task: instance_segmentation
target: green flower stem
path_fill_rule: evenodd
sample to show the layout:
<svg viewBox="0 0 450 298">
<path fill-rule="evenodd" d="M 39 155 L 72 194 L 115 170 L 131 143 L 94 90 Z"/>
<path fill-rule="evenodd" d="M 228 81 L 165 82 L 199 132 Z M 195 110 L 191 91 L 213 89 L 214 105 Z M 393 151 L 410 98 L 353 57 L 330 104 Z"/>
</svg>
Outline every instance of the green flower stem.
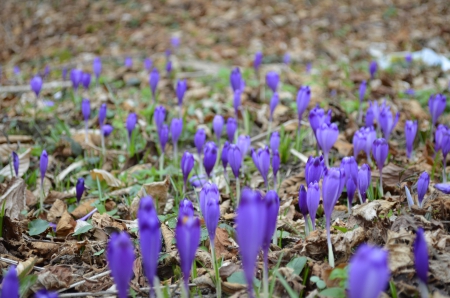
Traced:
<svg viewBox="0 0 450 298">
<path fill-rule="evenodd" d="M 239 205 L 240 199 L 240 184 L 239 177 L 236 177 L 236 207 L 240 206 Z"/>
<path fill-rule="evenodd" d="M 326 220 L 327 237 L 328 251 L 329 256 L 328 260 L 331 267 L 333 268 L 335 267 L 335 263 L 333 251 L 331 240 L 330 229 L 330 221 L 332 220 L 327 217 Z"/>
<path fill-rule="evenodd" d="M 162 173 L 164 166 L 164 152 L 160 155 L 159 166 L 159 172 L 160 180 L 162 180 L 162 175 L 163 177 Z"/>
<path fill-rule="evenodd" d="M 219 270 L 215 253 L 214 243 L 212 240 L 210 247 L 211 249 L 211 253 L 213 261 L 213 265 L 215 274 L 216 292 L 216 296 L 217 298 L 221 298 L 221 292 L 222 294 L 221 285 L 221 281 L 219 273 Z"/>
</svg>

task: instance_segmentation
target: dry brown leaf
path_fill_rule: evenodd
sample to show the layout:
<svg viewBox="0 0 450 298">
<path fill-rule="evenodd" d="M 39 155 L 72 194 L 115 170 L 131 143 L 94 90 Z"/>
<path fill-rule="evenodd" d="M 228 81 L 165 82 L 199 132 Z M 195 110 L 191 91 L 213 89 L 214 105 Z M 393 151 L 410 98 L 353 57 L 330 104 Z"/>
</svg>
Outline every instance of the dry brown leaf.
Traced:
<svg viewBox="0 0 450 298">
<path fill-rule="evenodd" d="M 1 137 L 0 138 L 0 144 L 7 143 L 14 143 L 21 142 L 19 143 L 33 142 L 33 138 L 32 136 L 22 135 L 9 135 L 7 138 L 3 136 Z"/>
<path fill-rule="evenodd" d="M 72 282 L 73 278 L 72 270 L 69 266 L 57 265 L 58 266 L 53 266 L 46 269 L 42 271 L 38 274 L 38 282 L 44 287 L 49 290 L 57 290 L 63 288 L 68 288 Z"/>
<path fill-rule="evenodd" d="M 337 149 L 340 155 L 345 156 L 349 156 L 349 155 L 353 148 L 353 145 L 348 142 L 343 134 L 339 134 L 338 140 L 337 140 L 333 146 L 333 147 Z"/>
<path fill-rule="evenodd" d="M 84 216 L 94 209 L 95 207 L 91 205 L 97 200 L 95 199 L 89 199 L 87 200 L 81 201 L 81 203 L 70 213 L 77 219 L 78 219 Z"/>
<path fill-rule="evenodd" d="M 2 163 L 4 164 L 8 162 L 9 162 L 12 152 L 18 150 L 18 146 L 10 144 L 1 144 L 0 147 L 0 158 Z M 27 149 L 32 145 L 22 144 L 19 147 Z"/>
<path fill-rule="evenodd" d="M 67 207 L 65 203 L 62 201 L 58 199 L 53 203 L 53 204 L 49 211 L 47 215 L 47 220 L 51 222 L 56 223 L 59 218 L 67 211 Z"/>
<path fill-rule="evenodd" d="M 55 178 L 55 180 L 56 182 L 63 181 L 66 176 L 71 172 L 76 169 L 82 167 L 84 164 L 84 160 L 82 160 L 71 164 L 59 174 Z"/>
<path fill-rule="evenodd" d="M 228 254 L 228 247 L 231 246 L 231 242 L 229 240 L 229 236 L 226 230 L 221 228 L 217 228 L 216 231 L 216 236 L 214 241 L 214 245 L 217 259 L 218 258 L 222 258 L 223 257 L 225 258 Z"/>
<path fill-rule="evenodd" d="M 58 223 L 56 229 L 56 235 L 61 236 L 66 236 L 74 231 L 76 224 L 76 222 L 72 217 L 66 210 L 61 217 L 61 218 Z"/>
<path fill-rule="evenodd" d="M 97 177 L 100 181 L 105 181 L 109 186 L 118 188 L 119 187 L 123 187 L 124 185 L 124 183 L 115 177 L 110 173 L 106 171 L 98 169 L 95 169 L 90 171 L 91 176 L 94 181 L 96 181 Z"/>
<path fill-rule="evenodd" d="M 74 188 L 67 192 L 62 192 L 51 190 L 48 194 L 44 201 L 45 204 L 52 204 L 57 200 L 64 200 L 66 199 L 75 197 L 75 188 Z"/>
<path fill-rule="evenodd" d="M 136 216 L 139 205 L 140 199 L 146 195 L 151 195 L 154 200 L 158 201 L 158 205 L 161 206 L 165 204 L 167 199 L 170 183 L 168 175 L 164 181 L 153 182 L 148 184 L 144 184 L 139 191 L 136 196 L 133 200 L 131 206 L 131 215 Z"/>
<path fill-rule="evenodd" d="M 172 231 L 163 223 L 161 223 L 161 231 L 163 238 L 165 246 L 166 252 L 168 252 L 172 251 L 172 244 L 174 237 L 174 235 Z"/>
<path fill-rule="evenodd" d="M 60 246 L 56 243 L 50 242 L 34 241 L 30 243 L 33 249 L 30 251 L 35 254 L 45 258 L 49 258 L 58 251 L 59 247 Z"/>
<path fill-rule="evenodd" d="M 391 202 L 384 200 L 374 200 L 376 201 L 367 202 L 363 204 L 359 205 L 356 205 L 356 206 L 352 208 L 353 216 L 358 217 L 360 217 L 367 221 L 371 221 L 378 216 L 377 215 L 377 214 L 382 213 L 387 214 L 389 210 L 391 210 L 396 204 L 396 202 Z"/>
<path fill-rule="evenodd" d="M 5 215 L 13 219 L 18 219 L 19 215 L 22 210 L 26 209 L 26 185 L 24 180 L 20 178 L 13 177 L 9 182 L 0 197 L 0 207 L 6 199 L 5 206 Z"/>
<path fill-rule="evenodd" d="M 31 148 L 28 148 L 25 152 L 19 155 L 19 177 L 21 177 L 28 171 L 30 164 Z M 9 178 L 11 178 L 11 169 L 13 172 L 13 176 L 15 176 L 14 169 L 10 166 L 9 162 L 1 171 L 0 169 L 0 175 Z"/>
<path fill-rule="evenodd" d="M 212 275 L 206 274 L 202 274 L 204 275 L 199 276 L 191 281 L 197 285 L 197 286 L 202 287 L 208 286 L 212 288 L 215 288 L 215 285 L 211 278 Z"/>
</svg>

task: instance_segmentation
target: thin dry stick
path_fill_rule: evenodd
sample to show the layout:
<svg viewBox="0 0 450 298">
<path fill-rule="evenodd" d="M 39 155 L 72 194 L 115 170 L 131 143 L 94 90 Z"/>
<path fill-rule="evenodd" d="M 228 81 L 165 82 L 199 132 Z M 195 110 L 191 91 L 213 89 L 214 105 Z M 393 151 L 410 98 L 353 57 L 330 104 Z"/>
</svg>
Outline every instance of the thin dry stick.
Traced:
<svg viewBox="0 0 450 298">
<path fill-rule="evenodd" d="M 6 258 L 0 257 L 0 261 L 4 262 L 5 263 L 13 265 L 17 265 L 19 262 L 12 260 Z M 33 269 L 39 271 L 41 271 L 45 269 L 45 268 L 34 266 L 33 265 Z"/>
</svg>

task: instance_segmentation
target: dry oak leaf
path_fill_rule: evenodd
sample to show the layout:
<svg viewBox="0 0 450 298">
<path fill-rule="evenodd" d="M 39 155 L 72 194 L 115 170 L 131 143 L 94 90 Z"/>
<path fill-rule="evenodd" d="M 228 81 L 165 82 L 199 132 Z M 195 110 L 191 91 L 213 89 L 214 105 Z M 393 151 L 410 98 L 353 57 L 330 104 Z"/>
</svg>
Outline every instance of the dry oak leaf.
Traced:
<svg viewBox="0 0 450 298">
<path fill-rule="evenodd" d="M 56 290 L 69 287 L 72 282 L 73 278 L 72 269 L 68 266 L 58 265 L 47 268 L 38 274 L 38 282 L 44 287 L 49 290 Z"/>
<path fill-rule="evenodd" d="M 229 240 L 229 236 L 226 230 L 221 228 L 217 228 L 216 231 L 216 236 L 214 242 L 214 246 L 217 258 L 218 257 L 224 257 L 228 254 L 228 250 L 227 247 L 231 246 L 231 242 Z"/>
<path fill-rule="evenodd" d="M 144 184 L 138 192 L 136 196 L 133 200 L 131 206 L 131 211 L 130 209 L 132 215 L 136 215 L 139 205 L 140 199 L 146 195 L 151 195 L 154 200 L 158 201 L 159 205 L 165 204 L 167 197 L 169 189 L 170 183 L 169 177 L 167 175 L 164 181 L 153 182 L 148 184 Z"/>
<path fill-rule="evenodd" d="M 53 204 L 49 211 L 47 215 L 47 220 L 54 223 L 66 212 L 67 208 L 66 204 L 62 201 L 58 199 L 53 203 Z"/>
<path fill-rule="evenodd" d="M 96 207 L 92 206 L 92 204 L 97 200 L 95 199 L 90 199 L 82 201 L 81 202 L 71 213 L 76 219 L 78 219 L 86 215 L 90 212 Z"/>
<path fill-rule="evenodd" d="M 25 152 L 19 155 L 19 171 L 18 176 L 21 177 L 26 173 L 29 168 L 30 164 L 31 148 L 28 148 Z M 15 176 L 14 170 L 12 170 L 12 166 L 8 163 L 4 168 L 0 170 L 0 175 L 8 178 L 12 178 L 11 173 Z"/>
<path fill-rule="evenodd" d="M 91 176 L 93 180 L 96 180 L 97 178 L 101 181 L 105 181 L 108 186 L 119 188 L 117 187 L 124 187 L 124 183 L 115 177 L 110 173 L 106 171 L 99 169 L 95 169 L 90 171 Z"/>
<path fill-rule="evenodd" d="M 72 217 L 67 211 L 65 211 L 62 216 L 57 225 L 56 230 L 56 235 L 61 236 L 66 236 L 74 231 L 76 224 L 76 222 Z"/>
<path fill-rule="evenodd" d="M 6 187 L 1 194 L 0 199 L 0 207 L 6 199 L 5 206 L 5 215 L 13 219 L 18 219 L 19 215 L 22 210 L 26 209 L 26 185 L 24 180 L 20 178 L 13 177 L 9 182 Z"/>
</svg>

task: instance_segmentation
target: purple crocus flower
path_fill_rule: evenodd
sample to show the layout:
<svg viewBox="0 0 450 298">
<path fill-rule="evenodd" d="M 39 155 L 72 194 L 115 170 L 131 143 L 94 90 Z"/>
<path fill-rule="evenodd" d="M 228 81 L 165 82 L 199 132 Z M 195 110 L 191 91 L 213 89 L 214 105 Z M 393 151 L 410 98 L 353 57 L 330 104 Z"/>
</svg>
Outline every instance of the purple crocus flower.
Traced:
<svg viewBox="0 0 450 298">
<path fill-rule="evenodd" d="M 358 166 L 356 161 L 354 157 L 353 156 L 351 157 L 344 157 L 341 162 L 340 168 L 344 171 L 345 175 L 345 181 L 349 180 L 347 179 L 352 179 L 355 183 L 356 185 L 356 182 L 358 174 Z"/>
<path fill-rule="evenodd" d="M 133 65 L 133 61 L 131 57 L 126 57 L 124 61 L 124 65 L 126 68 L 131 69 Z"/>
<path fill-rule="evenodd" d="M 324 169 L 325 169 L 324 160 L 323 156 L 315 157 L 310 156 L 307 161 L 305 168 L 305 178 L 307 185 L 308 185 L 314 182 L 319 182 L 322 176 Z"/>
<path fill-rule="evenodd" d="M 311 97 L 311 91 L 309 86 L 302 86 L 299 90 L 297 94 L 296 102 L 297 104 L 297 113 L 299 122 L 299 126 L 300 128 L 300 124 L 302 117 L 302 116 L 309 104 Z"/>
<path fill-rule="evenodd" d="M 445 194 L 450 194 L 450 183 L 438 183 L 434 185 L 434 188 L 444 193 Z"/>
<path fill-rule="evenodd" d="M 360 103 L 362 103 L 364 99 L 367 87 L 367 84 L 365 80 L 363 80 L 360 85 L 359 90 L 359 99 Z"/>
<path fill-rule="evenodd" d="M 233 142 L 235 137 L 235 133 L 237 129 L 237 120 L 231 117 L 227 119 L 227 125 L 226 127 L 228 139 L 231 144 Z"/>
<path fill-rule="evenodd" d="M 138 220 L 141 255 L 143 260 L 144 272 L 151 288 L 153 288 L 158 266 L 159 254 L 161 250 L 161 237 L 160 224 L 155 207 L 153 199 L 151 196 L 145 196 L 141 198 L 137 214 Z"/>
<path fill-rule="evenodd" d="M 255 55 L 254 61 L 253 62 L 253 66 L 255 70 L 255 72 L 258 72 L 263 59 L 263 55 L 262 52 L 257 52 Z"/>
<path fill-rule="evenodd" d="M 407 120 L 405 123 L 405 130 L 406 146 L 406 150 L 407 156 L 410 160 L 413 149 L 414 139 L 415 139 L 418 127 L 417 120 L 415 121 Z"/>
<path fill-rule="evenodd" d="M 237 241 L 239 245 L 239 252 L 241 256 L 245 278 L 247 283 L 249 296 L 253 298 L 253 280 L 255 269 L 257 256 L 263 244 L 264 236 L 264 230 L 261 228 L 261 224 L 266 222 L 267 207 L 261 196 L 260 192 L 252 190 L 248 188 L 244 188 L 237 211 L 236 223 L 237 225 L 236 231 L 237 237 Z"/>
<path fill-rule="evenodd" d="M 213 169 L 217 159 L 218 150 L 217 145 L 213 142 L 207 142 L 204 148 L 203 166 L 204 166 L 206 173 L 209 177 L 211 177 L 211 173 Z"/>
<path fill-rule="evenodd" d="M 19 66 L 15 65 L 13 68 L 13 72 L 15 76 L 20 76 L 20 70 Z"/>
<path fill-rule="evenodd" d="M 41 183 L 41 187 L 43 184 L 44 178 L 47 170 L 48 164 L 48 155 L 46 151 L 47 150 L 43 150 L 40 157 L 40 165 Z"/>
<path fill-rule="evenodd" d="M 180 106 L 182 105 L 184 96 L 187 89 L 187 84 L 186 80 L 178 80 L 176 88 L 176 93 L 178 100 L 178 105 Z"/>
<path fill-rule="evenodd" d="M 157 68 L 154 68 L 150 74 L 149 79 L 149 83 L 151 90 L 152 94 L 152 98 L 153 102 L 155 102 L 155 98 L 157 87 L 159 80 L 159 73 Z"/>
<path fill-rule="evenodd" d="M 169 138 L 169 129 L 167 125 L 165 124 L 163 124 L 158 132 L 159 140 L 161 148 L 162 153 L 164 154 L 165 150 L 165 147 Z"/>
<path fill-rule="evenodd" d="M 264 148 L 259 148 L 256 152 L 253 148 L 252 151 L 252 158 L 254 163 L 264 180 L 266 187 L 268 187 L 268 184 L 267 177 L 270 167 L 270 154 L 269 149 L 267 146 Z"/>
<path fill-rule="evenodd" d="M 280 201 L 277 192 L 274 190 L 269 190 L 265 196 L 263 201 L 266 208 L 266 216 L 264 221 L 263 236 L 262 246 L 263 254 L 264 266 L 264 270 L 268 273 L 268 254 L 272 237 L 276 231 L 277 221 L 280 203 Z"/>
<path fill-rule="evenodd" d="M 167 75 L 170 76 L 172 69 L 172 61 L 170 60 L 168 60 L 166 64 L 166 67 L 165 67 Z"/>
<path fill-rule="evenodd" d="M 153 61 L 149 58 L 145 58 L 144 61 L 144 67 L 147 72 L 149 72 L 151 69 L 153 65 Z"/>
<path fill-rule="evenodd" d="M 369 106 L 368 110 L 370 110 L 373 115 L 373 119 L 377 121 L 378 124 L 379 122 L 379 117 L 380 109 L 378 105 L 378 102 L 374 100 L 369 102 Z M 367 127 L 373 126 L 373 124 L 372 125 L 368 125 L 366 124 Z M 371 122 L 373 123 L 373 121 Z M 384 106 L 384 103 L 383 104 Z"/>
<path fill-rule="evenodd" d="M 237 67 L 233 69 L 230 75 L 230 80 L 231 86 L 233 90 L 233 94 L 237 90 L 241 89 L 242 79 L 241 73 L 239 68 Z"/>
<path fill-rule="evenodd" d="M 133 264 L 135 259 L 134 248 L 131 240 L 129 236 L 126 232 L 112 234 L 107 246 L 107 258 L 109 267 L 117 289 L 119 298 L 124 298 L 128 297 L 129 284 L 133 276 Z"/>
<path fill-rule="evenodd" d="M 317 106 L 312 109 L 311 110 L 309 114 L 309 121 L 315 135 L 318 128 L 324 123 L 330 124 L 331 122 L 331 110 L 329 110 L 326 115 L 324 111 L 324 110 L 320 108 L 318 104 L 317 105 Z"/>
<path fill-rule="evenodd" d="M 62 69 L 62 77 L 65 82 L 67 78 L 68 69 L 65 65 Z"/>
<path fill-rule="evenodd" d="M 376 138 L 376 133 L 373 127 L 363 127 L 356 131 L 353 137 L 353 150 L 355 159 L 356 159 L 360 151 L 364 151 L 369 162 L 371 162 L 370 152 L 372 147 L 373 142 Z"/>
<path fill-rule="evenodd" d="M 243 160 L 248 153 L 250 149 L 251 141 L 251 140 L 250 136 L 246 135 L 241 135 L 238 137 L 237 144 L 240 150 L 242 157 Z"/>
<path fill-rule="evenodd" d="M 76 185 L 76 195 L 77 203 L 78 205 L 83 195 L 85 188 L 85 182 L 83 178 L 78 178 Z"/>
<path fill-rule="evenodd" d="M 12 159 L 14 171 L 16 175 L 16 177 L 19 177 L 19 166 L 20 164 L 19 157 L 16 152 L 13 151 L 12 154 Z"/>
<path fill-rule="evenodd" d="M 416 232 L 416 238 L 414 242 L 414 256 L 416 273 L 419 279 L 423 284 L 427 285 L 428 281 L 429 261 L 427 242 L 424 235 L 424 232 L 422 228 L 418 228 Z"/>
<path fill-rule="evenodd" d="M 91 75 L 88 73 L 83 73 L 82 75 L 81 82 L 83 86 L 86 90 L 88 90 L 91 82 Z"/>
<path fill-rule="evenodd" d="M 105 124 L 104 123 L 106 118 L 107 112 L 107 104 L 105 103 L 103 103 L 100 107 L 98 116 L 100 128 L 101 127 Z"/>
<path fill-rule="evenodd" d="M 378 298 L 385 289 L 389 281 L 390 275 L 388 263 L 388 252 L 380 248 L 374 247 L 367 244 L 362 244 L 357 250 L 354 256 L 350 260 L 348 276 L 348 298 Z"/>
<path fill-rule="evenodd" d="M 184 216 L 178 219 L 175 233 L 176 243 L 180 257 L 180 265 L 183 276 L 184 284 L 186 293 L 189 293 L 188 285 L 189 281 L 189 277 L 192 264 L 195 258 L 195 255 L 200 242 L 200 221 L 198 217 L 190 216 Z"/>
<path fill-rule="evenodd" d="M 326 220 L 327 237 L 329 256 L 329 262 L 331 267 L 334 267 L 334 257 L 332 249 L 331 238 L 330 234 L 331 216 L 333 210 L 335 205 L 341 194 L 345 181 L 345 173 L 341 170 L 337 168 L 328 168 L 330 169 L 325 169 L 322 187 L 322 193 L 324 212 Z"/>
<path fill-rule="evenodd" d="M 235 178 L 239 178 L 239 173 L 241 166 L 243 158 L 242 159 L 242 154 L 238 146 L 234 144 L 230 144 L 228 148 L 227 157 L 228 162 L 230 166 L 235 177 Z"/>
<path fill-rule="evenodd" d="M 306 65 L 306 73 L 309 74 L 311 73 L 312 67 L 312 62 L 308 62 Z"/>
<path fill-rule="evenodd" d="M 16 267 L 14 266 L 10 266 L 10 267 L 6 274 L 4 275 L 2 285 L 1 293 L 1 297 L 15 298 L 19 298 L 19 279 L 17 273 Z"/>
<path fill-rule="evenodd" d="M 238 118 L 238 114 L 239 108 L 241 104 L 241 93 L 242 93 L 240 89 L 238 89 L 234 91 L 233 98 L 233 105 L 235 112 L 235 116 L 237 120 Z"/>
<path fill-rule="evenodd" d="M 361 203 L 365 203 L 367 196 L 367 191 L 370 186 L 371 188 L 371 170 L 368 164 L 363 164 L 358 171 L 357 183 L 357 187 L 360 195 Z"/>
<path fill-rule="evenodd" d="M 206 134 L 204 130 L 205 129 L 199 128 L 201 129 L 198 129 L 194 137 L 194 143 L 197 149 L 198 155 L 201 156 L 201 153 L 203 149 L 204 144 L 206 140 Z"/>
<path fill-rule="evenodd" d="M 435 126 L 440 116 L 444 111 L 446 106 L 446 98 L 444 95 L 440 94 L 436 94 L 430 96 L 428 103 L 429 110 L 432 118 L 432 122 L 433 126 Z"/>
<path fill-rule="evenodd" d="M 306 202 L 307 200 L 307 206 L 310 217 L 312 224 L 313 230 L 315 230 L 315 225 L 316 213 L 319 206 L 320 200 L 320 190 L 319 185 L 317 181 L 313 182 L 315 183 L 310 183 L 308 187 L 307 193 L 307 197 Z"/>
<path fill-rule="evenodd" d="M 44 69 L 43 76 L 44 79 L 48 77 L 50 73 L 50 69 L 49 65 L 46 65 Z"/>
<path fill-rule="evenodd" d="M 278 150 L 276 150 L 272 152 L 272 168 L 274 179 L 274 180 L 276 183 L 277 175 L 280 165 L 280 155 Z"/>
<path fill-rule="evenodd" d="M 215 115 L 215 117 L 213 119 L 213 130 L 216 136 L 218 144 L 220 144 L 220 140 L 222 133 L 224 122 L 224 120 L 222 116 L 220 115 Z"/>
<path fill-rule="evenodd" d="M 270 138 L 270 148 L 273 153 L 275 150 L 279 150 L 280 142 L 280 135 L 278 131 L 273 131 Z"/>
<path fill-rule="evenodd" d="M 285 65 L 289 65 L 291 60 L 290 54 L 289 53 L 285 53 L 283 57 L 283 62 Z"/>
<path fill-rule="evenodd" d="M 195 163 L 194 157 L 192 154 L 187 151 L 185 151 L 181 159 L 181 168 L 183 176 L 184 186 L 185 189 L 186 185 L 187 179 L 194 166 L 194 161 Z"/>
<path fill-rule="evenodd" d="M 175 36 L 173 37 L 171 37 L 171 44 L 173 48 L 177 49 L 180 45 L 180 38 Z"/>
<path fill-rule="evenodd" d="M 300 211 L 302 214 L 305 220 L 305 226 L 306 228 L 308 224 L 307 221 L 307 217 L 309 213 L 309 211 L 307 203 L 308 202 L 307 197 L 307 191 L 304 185 L 302 184 L 301 184 L 299 189 L 298 202 Z"/>
<path fill-rule="evenodd" d="M 216 185 L 207 181 L 203 187 L 200 193 L 199 197 L 200 205 L 203 217 L 207 228 L 211 246 L 214 247 L 214 243 L 215 235 L 216 230 L 220 216 L 220 196 L 219 191 Z"/>
<path fill-rule="evenodd" d="M 384 138 L 379 138 L 374 141 L 372 147 L 372 153 L 378 168 L 381 172 L 383 167 L 384 167 L 385 162 L 388 155 L 389 150 L 389 146 L 387 142 Z"/>
<path fill-rule="evenodd" d="M 443 148 L 447 147 L 445 145 L 447 141 L 448 131 L 449 130 L 446 125 L 440 124 L 436 130 L 435 133 L 435 152 L 437 152 L 442 149 L 442 150 L 446 150 Z"/>
<path fill-rule="evenodd" d="M 378 66 L 376 61 L 372 60 L 374 61 L 371 61 L 369 67 L 369 71 L 371 79 L 374 79 L 375 75 L 377 71 Z"/>
<path fill-rule="evenodd" d="M 89 120 L 90 116 L 91 109 L 90 106 L 90 100 L 88 99 L 83 99 L 81 103 L 81 109 L 85 123 L 86 122 Z M 87 122 L 86 125 L 87 127 Z"/>
<path fill-rule="evenodd" d="M 134 113 L 130 113 L 127 118 L 126 123 L 126 128 L 128 132 L 128 136 L 131 141 L 131 137 L 133 130 L 134 130 L 137 123 L 137 115 Z"/>
<path fill-rule="evenodd" d="M 395 119 L 394 120 L 389 106 L 385 106 L 381 111 L 379 115 L 379 124 L 383 133 L 384 139 L 389 140 L 390 135 L 393 129 L 396 125 L 399 119 L 399 112 L 396 113 Z"/>
<path fill-rule="evenodd" d="M 428 190 L 430 179 L 429 175 L 425 170 L 419 177 L 418 181 L 417 182 L 417 189 L 419 206 L 421 209 L 423 205 L 423 201 L 424 197 Z"/>
<path fill-rule="evenodd" d="M 183 219 L 183 217 L 189 217 L 194 216 L 194 208 L 193 204 L 189 199 L 185 198 L 180 202 L 178 216 L 178 219 Z"/>
<path fill-rule="evenodd" d="M 34 298 L 58 298 L 58 293 L 56 292 L 47 291 L 46 289 L 42 289 L 38 291 L 35 294 Z"/>
<path fill-rule="evenodd" d="M 330 151 L 337 139 L 339 135 L 339 131 L 337 125 L 333 123 L 334 124 L 329 124 L 323 123 L 317 131 L 316 133 L 318 143 L 321 148 L 323 152 L 325 163 L 328 168 L 329 166 L 328 156 Z"/>
<path fill-rule="evenodd" d="M 228 153 L 229 145 L 230 145 L 228 141 L 225 141 L 225 142 L 222 149 L 221 158 L 222 164 L 225 172 L 228 164 Z"/>
<path fill-rule="evenodd" d="M 72 82 L 73 89 L 76 91 L 78 90 L 79 85 L 81 82 L 83 72 L 81 70 L 77 69 L 72 69 L 70 73 L 70 78 Z"/>
<path fill-rule="evenodd" d="M 371 127 L 375 124 L 374 123 L 375 118 L 373 110 L 369 107 L 366 112 L 365 119 L 365 123 L 366 127 Z"/>
<path fill-rule="evenodd" d="M 406 63 L 410 64 L 412 61 L 412 57 L 411 53 L 407 53 L 405 56 L 405 59 Z"/>
<path fill-rule="evenodd" d="M 30 84 L 31 90 L 36 94 L 36 98 L 37 96 L 38 98 L 41 91 L 43 83 L 43 81 L 41 77 L 37 75 L 30 80 Z"/>
<path fill-rule="evenodd" d="M 107 137 L 113 132 L 114 128 L 113 126 L 109 124 L 104 124 L 106 125 L 103 125 L 101 129 L 104 137 Z"/>
<path fill-rule="evenodd" d="M 166 110 L 164 106 L 160 105 L 155 108 L 154 115 L 155 124 L 158 132 L 165 120 L 166 114 Z"/>
<path fill-rule="evenodd" d="M 273 94 L 270 103 L 270 121 L 273 121 L 273 114 L 279 101 L 279 97 L 277 92 L 276 92 L 274 93 Z"/>
<path fill-rule="evenodd" d="M 96 77 L 97 81 L 98 81 L 99 78 L 102 70 L 102 63 L 100 57 L 96 57 L 95 59 L 94 57 L 92 68 L 93 66 L 93 72 Z"/>
<path fill-rule="evenodd" d="M 182 119 L 174 118 L 173 118 L 171 122 L 170 129 L 172 141 L 175 147 L 178 142 L 179 138 L 181 135 L 183 127 L 183 123 Z"/>
<path fill-rule="evenodd" d="M 274 71 L 269 71 L 266 75 L 266 82 L 268 87 L 274 92 L 278 91 L 277 90 L 280 78 L 278 73 Z"/>
</svg>

